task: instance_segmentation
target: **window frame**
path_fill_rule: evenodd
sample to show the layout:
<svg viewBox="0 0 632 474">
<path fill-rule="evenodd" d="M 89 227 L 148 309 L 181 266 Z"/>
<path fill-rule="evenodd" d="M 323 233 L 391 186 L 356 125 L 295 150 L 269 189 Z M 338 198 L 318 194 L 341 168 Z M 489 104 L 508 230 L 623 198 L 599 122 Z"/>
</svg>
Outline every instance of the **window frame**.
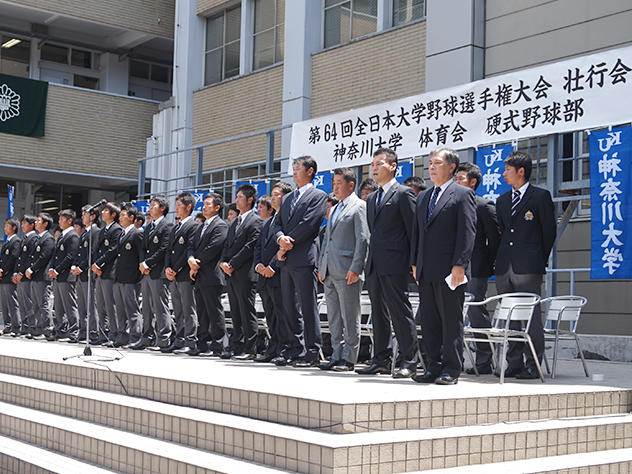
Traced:
<svg viewBox="0 0 632 474">
<path fill-rule="evenodd" d="M 251 72 L 253 72 L 277 65 L 283 62 L 285 53 L 285 48 L 283 48 L 283 57 L 279 59 L 277 55 L 279 36 L 279 28 L 283 26 L 284 32 L 284 39 L 285 37 L 285 10 L 283 13 L 283 21 L 280 23 L 276 23 L 279 16 L 279 0 L 274 0 L 275 10 L 274 12 L 275 24 L 270 27 L 257 32 L 255 31 L 256 25 L 257 0 L 253 0 L 252 5 L 252 26 L 251 39 L 252 43 Z M 255 66 L 256 57 L 255 44 L 256 37 L 273 30 L 274 34 L 274 38 L 272 46 L 274 55 L 272 64 L 258 67 Z"/>
<path fill-rule="evenodd" d="M 205 17 L 204 44 L 204 49 L 203 80 L 204 86 L 207 86 L 219 83 L 231 78 L 238 77 L 241 73 L 241 67 L 238 68 L 237 74 L 226 77 L 226 47 L 232 45 L 239 44 L 240 48 L 240 63 L 241 65 L 242 43 L 243 39 L 241 36 L 241 26 L 243 22 L 243 5 L 240 3 L 226 8 L 221 11 L 209 16 Z M 206 49 L 206 43 L 208 35 L 209 21 L 222 16 L 222 44 L 216 48 Z M 208 81 L 206 76 L 207 58 L 210 53 L 221 50 L 221 68 L 220 79 L 216 81 Z M 238 38 L 226 43 L 227 21 L 228 12 L 236 9 L 240 10 L 240 14 L 239 33 Z"/>
</svg>

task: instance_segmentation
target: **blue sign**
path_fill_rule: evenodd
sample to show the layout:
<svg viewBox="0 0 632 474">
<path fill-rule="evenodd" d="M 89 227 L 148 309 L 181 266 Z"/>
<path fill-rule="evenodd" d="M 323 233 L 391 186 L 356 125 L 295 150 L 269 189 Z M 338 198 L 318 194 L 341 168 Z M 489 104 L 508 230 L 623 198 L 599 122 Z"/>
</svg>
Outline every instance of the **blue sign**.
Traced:
<svg viewBox="0 0 632 474">
<path fill-rule="evenodd" d="M 14 213 L 14 186 L 8 185 L 8 204 L 7 217 L 13 217 Z"/>
<path fill-rule="evenodd" d="M 628 240 L 632 241 L 632 214 L 631 199 L 632 186 L 630 182 L 632 171 L 632 127 L 623 127 L 610 130 L 592 132 L 589 137 L 591 189 L 591 279 L 632 279 L 632 255 L 627 255 L 625 247 Z"/>
<path fill-rule="evenodd" d="M 191 194 L 195 197 L 196 201 L 196 203 L 193 212 L 201 212 L 203 207 L 203 203 L 205 198 L 208 191 L 192 191 Z"/>
<path fill-rule="evenodd" d="M 312 184 L 317 188 L 323 191 L 327 194 L 329 194 L 333 191 L 332 182 L 333 176 L 331 171 L 324 171 L 326 172 L 317 173 L 313 179 Z"/>
<path fill-rule="evenodd" d="M 267 194 L 267 182 L 263 180 L 259 181 L 237 181 L 235 184 L 235 195 L 237 190 L 241 185 L 246 184 L 250 184 L 256 188 L 257 192 L 257 198 Z"/>
<path fill-rule="evenodd" d="M 147 213 L 149 212 L 150 202 L 151 201 L 142 200 L 144 201 L 135 201 L 134 204 L 135 206 L 140 212 Z"/>
<path fill-rule="evenodd" d="M 399 163 L 396 172 L 395 177 L 398 183 L 402 184 L 405 180 L 413 175 L 413 160 L 410 161 Z"/>
<path fill-rule="evenodd" d="M 478 148 L 476 155 L 476 163 L 482 171 L 482 181 L 476 191 L 476 194 L 495 203 L 499 196 L 511 190 L 511 186 L 507 184 L 503 177 L 504 167 L 504 160 L 514 149 L 512 144 L 494 147 Z"/>
</svg>

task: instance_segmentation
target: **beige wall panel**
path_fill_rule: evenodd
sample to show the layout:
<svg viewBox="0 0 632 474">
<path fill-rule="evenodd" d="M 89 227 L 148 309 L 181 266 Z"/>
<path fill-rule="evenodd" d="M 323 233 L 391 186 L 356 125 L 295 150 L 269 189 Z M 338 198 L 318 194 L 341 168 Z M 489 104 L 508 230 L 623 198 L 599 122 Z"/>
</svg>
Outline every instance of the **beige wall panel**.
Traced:
<svg viewBox="0 0 632 474">
<path fill-rule="evenodd" d="M 45 138 L 34 138 L 5 134 L 1 134 L 0 163 L 129 178 L 138 178 L 138 158 L 144 156 L 146 138 L 152 135 L 152 115 L 158 111 L 158 104 L 150 102 L 65 87 L 50 85 L 48 93 Z"/>
<path fill-rule="evenodd" d="M 620 0 L 610 2 L 574 2 L 567 0 L 558 0 L 542 6 L 522 11 L 493 20 L 487 20 L 486 28 L 485 75 L 489 76 L 527 67 L 560 60 L 574 56 L 588 54 L 599 50 L 622 46 L 632 43 L 629 26 L 632 22 L 632 4 L 625 2 L 627 9 L 623 11 L 624 6 Z M 580 8 L 571 7 L 576 3 Z"/>
<path fill-rule="evenodd" d="M 10 0 L 11 3 L 32 7 L 74 17 L 125 28 L 132 30 L 145 32 L 164 37 L 173 38 L 175 10 L 175 0 L 83 0 L 79 1 L 73 0 Z"/>
<path fill-rule="evenodd" d="M 279 126 L 282 120 L 282 99 L 283 65 L 272 68 L 202 89 L 194 93 L 193 143 L 197 144 Z M 264 135 L 227 144 L 205 149 L 204 166 L 205 170 L 215 169 L 265 159 L 266 147 L 266 139 Z M 275 155 L 280 153 L 280 138 L 275 143 Z"/>
<path fill-rule="evenodd" d="M 485 11 L 487 20 L 494 18 L 515 13 L 521 11 L 528 10 L 543 4 L 551 3 L 551 0 L 485 0 Z"/>
<path fill-rule="evenodd" d="M 363 106 L 395 99 L 425 92 L 425 55 L 426 25 L 424 21 L 412 25 L 394 30 L 313 55 L 312 60 L 312 87 L 311 116 L 316 117 Z"/>
<path fill-rule="evenodd" d="M 199 15 L 204 14 L 210 10 L 216 7 L 229 2 L 231 0 L 197 0 L 197 14 Z"/>
</svg>

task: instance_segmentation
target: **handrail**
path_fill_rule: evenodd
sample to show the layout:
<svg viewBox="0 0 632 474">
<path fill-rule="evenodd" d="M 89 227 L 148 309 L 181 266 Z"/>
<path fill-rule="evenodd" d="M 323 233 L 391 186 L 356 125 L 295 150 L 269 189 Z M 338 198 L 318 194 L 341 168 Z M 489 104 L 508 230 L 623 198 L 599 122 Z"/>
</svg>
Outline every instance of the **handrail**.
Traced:
<svg viewBox="0 0 632 474">
<path fill-rule="evenodd" d="M 575 295 L 574 291 L 575 289 L 575 273 L 582 272 L 590 272 L 592 268 L 559 268 L 555 269 L 546 269 L 547 273 L 563 273 L 570 272 L 570 295 Z"/>
</svg>

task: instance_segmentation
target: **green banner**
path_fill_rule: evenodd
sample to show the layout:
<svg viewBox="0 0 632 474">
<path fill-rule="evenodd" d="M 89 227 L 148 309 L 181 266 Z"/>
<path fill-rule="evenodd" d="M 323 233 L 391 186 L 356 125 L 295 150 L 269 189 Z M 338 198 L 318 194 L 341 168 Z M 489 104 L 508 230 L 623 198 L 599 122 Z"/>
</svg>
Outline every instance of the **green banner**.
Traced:
<svg viewBox="0 0 632 474">
<path fill-rule="evenodd" d="M 47 82 L 0 74 L 0 133 L 4 133 L 36 137 L 42 137 L 45 133 L 45 117 L 48 87 Z"/>
</svg>

